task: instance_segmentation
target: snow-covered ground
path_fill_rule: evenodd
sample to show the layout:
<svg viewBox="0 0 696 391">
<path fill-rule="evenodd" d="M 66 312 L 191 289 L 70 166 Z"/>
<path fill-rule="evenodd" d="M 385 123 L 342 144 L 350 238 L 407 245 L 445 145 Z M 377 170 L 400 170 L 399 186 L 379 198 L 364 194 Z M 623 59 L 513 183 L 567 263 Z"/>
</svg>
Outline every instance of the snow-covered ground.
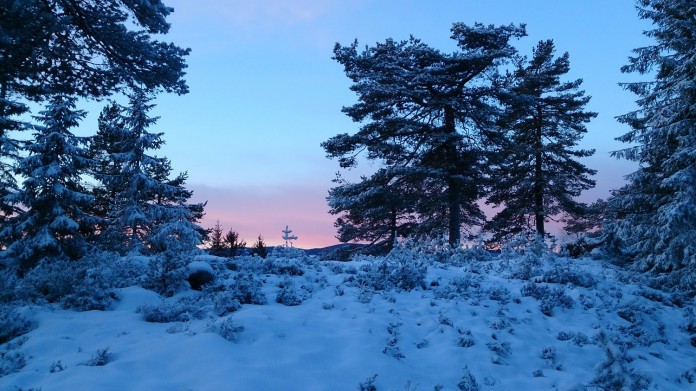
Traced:
<svg viewBox="0 0 696 391">
<path fill-rule="evenodd" d="M 574 260 L 543 254 L 490 256 L 481 251 L 465 251 L 442 257 L 401 249 L 387 257 L 362 259 L 345 263 L 322 261 L 310 257 L 278 255 L 265 260 L 246 256 L 231 260 L 206 256 L 196 260 L 212 265 L 217 280 L 202 292 L 188 290 L 166 299 L 138 286 L 117 289 L 120 298 L 109 310 L 79 312 L 63 309 L 58 305 L 29 305 L 14 311 L 34 323 L 32 330 L 1 345 L 0 390 L 470 390 L 696 390 L 696 319 L 694 302 L 647 287 L 643 277 L 591 259 Z"/>
</svg>

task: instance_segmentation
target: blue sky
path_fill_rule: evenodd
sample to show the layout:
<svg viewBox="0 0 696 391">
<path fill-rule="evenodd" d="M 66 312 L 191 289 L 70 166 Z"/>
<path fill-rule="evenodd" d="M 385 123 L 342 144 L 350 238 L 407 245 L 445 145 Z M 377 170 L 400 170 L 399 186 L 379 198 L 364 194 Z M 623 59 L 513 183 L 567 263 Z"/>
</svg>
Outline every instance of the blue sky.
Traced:
<svg viewBox="0 0 696 391">
<path fill-rule="evenodd" d="M 637 76 L 622 74 L 619 70 L 634 48 L 650 43 L 641 34 L 650 24 L 639 19 L 632 0 L 587 0 L 583 1 L 537 0 L 520 1 L 488 0 L 404 1 L 388 0 L 165 0 L 175 11 L 170 18 L 172 30 L 164 39 L 192 49 L 186 78 L 192 91 L 185 96 L 158 95 L 154 114 L 162 117 L 152 130 L 164 132 L 167 144 L 161 152 L 170 158 L 176 171 L 189 171 L 189 183 L 196 201 L 209 200 L 204 226 L 211 227 L 218 218 L 224 229 L 234 228 L 251 244 L 260 233 L 269 244 L 281 244 L 281 231 L 287 224 L 299 238 L 296 245 L 307 248 L 335 243 L 334 217 L 328 214 L 325 198 L 339 165 L 334 161 L 326 159 L 319 143 L 339 133 L 356 131 L 359 125 L 351 122 L 340 110 L 356 101 L 341 66 L 331 59 L 334 43 L 347 44 L 357 38 L 362 46 L 389 38 L 406 39 L 410 33 L 442 51 L 456 50 L 449 31 L 452 22 L 495 24 L 526 23 L 528 35 L 514 44 L 527 55 L 540 39 L 554 39 L 558 53 L 570 52 L 571 70 L 568 79 L 584 78 L 583 88 L 593 98 L 587 108 L 600 114 L 588 126 L 589 132 L 581 147 L 597 149 L 596 155 L 584 163 L 598 171 L 596 188 L 584 197 L 588 201 L 607 196 L 610 189 L 618 188 L 633 165 L 609 157 L 609 151 L 624 147 L 613 139 L 628 130 L 613 118 L 635 108 L 633 95 L 617 86 L 619 82 L 635 80 Z"/>
</svg>

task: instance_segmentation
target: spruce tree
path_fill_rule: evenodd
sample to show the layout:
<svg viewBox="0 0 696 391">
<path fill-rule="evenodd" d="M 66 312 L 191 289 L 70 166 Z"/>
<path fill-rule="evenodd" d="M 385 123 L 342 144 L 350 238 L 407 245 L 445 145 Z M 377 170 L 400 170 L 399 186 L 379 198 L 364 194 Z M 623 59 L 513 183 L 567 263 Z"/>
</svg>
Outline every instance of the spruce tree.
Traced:
<svg viewBox="0 0 696 391">
<path fill-rule="evenodd" d="M 0 234 L 11 243 L 4 255 L 5 259 L 17 259 L 23 269 L 30 268 L 41 259 L 62 258 L 77 259 L 88 250 L 85 235 L 90 234 L 97 219 L 87 213 L 93 200 L 81 182 L 81 175 L 85 174 L 90 165 L 89 154 L 86 148 L 87 140 L 73 135 L 70 129 L 77 126 L 86 113 L 75 108 L 75 98 L 56 95 L 47 107 L 36 119 L 42 124 L 36 127 L 35 139 L 27 144 L 29 155 L 20 160 L 17 171 L 24 179 L 20 190 L 12 196 L 14 203 L 23 207 L 19 213 L 11 217 Z"/>
<path fill-rule="evenodd" d="M 220 224 L 219 220 L 217 220 L 215 226 L 209 230 L 208 239 L 209 245 L 208 252 L 213 255 L 223 255 L 225 247 L 224 246 L 224 235 L 223 230 Z"/>
<path fill-rule="evenodd" d="M 151 151 L 159 149 L 163 143 L 162 133 L 152 133 L 147 129 L 156 123 L 157 118 L 150 117 L 149 112 L 154 106 L 146 93 L 137 89 L 130 97 L 129 107 L 123 108 L 122 124 L 124 133 L 116 150 L 107 155 L 121 171 L 118 175 L 110 176 L 106 185 L 117 190 L 108 213 L 108 226 L 103 236 L 103 242 L 106 246 L 123 252 L 154 253 L 165 251 L 171 246 L 178 248 L 191 250 L 201 242 L 203 229 L 195 223 L 202 215 L 204 204 L 187 204 L 192 192 L 184 188 L 186 173 L 181 174 L 173 179 L 169 179 L 171 164 L 167 158 L 150 155 Z"/>
<path fill-rule="evenodd" d="M 452 36 L 461 50 L 448 55 L 430 47 L 413 37 L 400 43 L 390 39 L 359 51 L 357 41 L 348 46 L 335 45 L 334 58 L 344 66 L 345 73 L 353 83 L 351 89 L 358 94 L 358 103 L 342 110 L 362 127 L 355 135 L 340 134 L 321 144 L 329 157 L 338 158 L 342 168 L 351 168 L 357 164 L 357 155 L 365 150 L 367 159 L 379 161 L 390 175 L 397 175 L 410 181 L 409 177 L 417 177 L 426 183 L 422 196 L 438 208 L 444 206 L 445 216 L 432 210 L 423 210 L 423 216 L 446 218 L 435 224 L 448 232 L 450 245 L 456 246 L 460 243 L 462 225 L 477 224 L 483 217 L 475 201 L 479 198 L 481 135 L 494 119 L 497 108 L 491 102 L 495 95 L 488 77 L 500 63 L 509 60 L 515 51 L 508 41 L 525 34 L 523 26 L 485 26 L 479 24 L 469 26 L 456 22 L 452 28 Z"/>
<path fill-rule="evenodd" d="M 639 16 L 653 22 L 654 28 L 644 33 L 654 40 L 655 44 L 633 50 L 634 54 L 621 71 L 649 75 L 655 80 L 625 83 L 624 87 L 638 96 L 638 109 L 619 117 L 619 121 L 630 126 L 631 130 L 618 139 L 632 145 L 628 148 L 614 152 L 614 156 L 638 162 L 640 167 L 627 177 L 629 183 L 617 191 L 608 202 L 616 215 L 608 233 L 622 248 L 624 255 L 640 269 L 664 272 L 687 268 L 682 281 L 693 287 L 696 264 L 696 59 L 696 8 L 691 0 L 638 0 Z"/>
<path fill-rule="evenodd" d="M 268 250 L 264 241 L 263 236 L 259 235 L 256 242 L 253 243 L 252 248 L 252 253 L 253 255 L 257 255 L 262 258 L 266 258 L 268 254 Z"/>
<path fill-rule="evenodd" d="M 507 76 L 510 82 L 506 87 L 503 101 L 506 105 L 506 110 L 499 123 L 503 128 L 505 137 L 499 138 L 499 147 L 490 157 L 491 190 L 487 203 L 502 208 L 494 217 L 487 227 L 494 232 L 494 241 L 499 242 L 513 235 L 534 233 L 542 237 L 547 234 L 545 222 L 564 213 L 580 216 L 585 209 L 585 205 L 575 200 L 583 190 L 591 189 L 596 182 L 589 177 L 597 172 L 584 166 L 578 159 L 592 155 L 594 151 L 575 148 L 586 131 L 585 124 L 598 114 L 584 110 L 590 98 L 580 88 L 582 79 L 566 82 L 560 79 L 571 70 L 568 52 L 554 58 L 555 47 L 552 39 L 538 42 L 531 59 L 523 57 L 518 60 L 513 74 Z"/>
</svg>

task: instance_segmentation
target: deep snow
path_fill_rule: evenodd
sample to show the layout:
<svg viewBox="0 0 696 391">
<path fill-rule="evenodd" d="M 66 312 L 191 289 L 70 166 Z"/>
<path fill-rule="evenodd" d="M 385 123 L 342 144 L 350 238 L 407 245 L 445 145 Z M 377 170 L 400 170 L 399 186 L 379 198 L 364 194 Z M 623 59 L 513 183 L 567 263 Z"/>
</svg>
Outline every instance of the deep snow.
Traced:
<svg viewBox="0 0 696 391">
<path fill-rule="evenodd" d="M 696 329 L 693 301 L 680 302 L 679 297 L 646 287 L 644 277 L 591 259 L 571 260 L 550 254 L 480 257 L 464 252 L 443 258 L 403 250 L 384 258 L 365 258 L 345 263 L 322 261 L 307 256 L 227 259 L 207 256 L 196 259 L 196 269 L 213 267 L 218 291 L 185 291 L 166 299 L 137 286 L 119 289 L 120 300 L 110 310 L 77 312 L 50 305 L 25 307 L 24 311 L 35 324 L 35 329 L 0 346 L 5 366 L 18 355 L 24 357 L 25 367 L 0 378 L 0 390 L 320 390 L 594 390 L 611 389 L 696 390 L 696 349 L 691 340 Z M 235 276 L 259 283 L 255 296 L 265 296 L 267 304 L 244 304 L 236 311 L 220 316 L 226 288 L 239 283 Z M 176 323 L 145 322 L 143 304 L 173 312 L 188 308 Z M 398 284 L 412 278 L 416 288 Z"/>
</svg>

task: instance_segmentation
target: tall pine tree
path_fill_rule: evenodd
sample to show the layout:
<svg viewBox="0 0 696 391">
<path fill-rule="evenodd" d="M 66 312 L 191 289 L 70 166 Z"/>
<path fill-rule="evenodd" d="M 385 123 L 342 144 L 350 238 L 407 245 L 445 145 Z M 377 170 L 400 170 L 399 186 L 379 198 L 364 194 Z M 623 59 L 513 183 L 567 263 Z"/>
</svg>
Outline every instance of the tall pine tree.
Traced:
<svg viewBox="0 0 696 391">
<path fill-rule="evenodd" d="M 624 87 L 638 96 L 638 109 L 619 117 L 619 121 L 630 126 L 631 130 L 618 139 L 633 146 L 613 153 L 618 157 L 639 162 L 639 169 L 627 177 L 629 183 L 617 191 L 609 204 L 617 215 L 608 232 L 626 246 L 622 250 L 641 269 L 662 272 L 688 268 L 683 281 L 693 288 L 696 275 L 696 59 L 696 8 L 691 0 L 638 0 L 639 16 L 653 22 L 654 28 L 644 33 L 655 40 L 655 44 L 634 50 L 634 55 L 622 70 L 655 76 L 653 81 L 625 83 Z"/>
<path fill-rule="evenodd" d="M 542 237 L 547 234 L 545 223 L 555 216 L 565 213 L 577 216 L 584 212 L 585 206 L 574 199 L 584 190 L 592 188 L 596 182 L 589 177 L 597 172 L 584 166 L 578 159 L 592 155 L 595 151 L 576 149 L 577 144 L 586 132 L 585 124 L 597 115 L 584 109 L 590 98 L 579 88 L 583 80 L 564 82 L 560 79 L 570 71 L 569 54 L 554 58 L 555 47 L 552 40 L 538 42 L 531 59 L 519 58 L 503 101 L 507 107 L 500 124 L 506 132 L 497 151 L 491 155 L 491 191 L 487 202 L 497 207 L 503 206 L 488 225 L 494 233 L 494 240 L 499 242 L 513 235 L 534 233 Z"/>
<path fill-rule="evenodd" d="M 362 124 L 361 129 L 354 135 L 340 134 L 321 144 L 329 157 L 338 158 L 342 168 L 355 167 L 359 152 L 366 151 L 367 159 L 380 161 L 389 175 L 405 178 L 418 176 L 426 185 L 422 196 L 432 205 L 445 208 L 445 215 L 429 210 L 423 210 L 423 216 L 445 218 L 434 225 L 447 230 L 452 247 L 460 243 L 462 226 L 477 224 L 483 216 L 477 205 L 480 172 L 479 157 L 481 134 L 492 121 L 496 108 L 490 101 L 494 94 L 487 76 L 496 69 L 498 64 L 511 58 L 516 51 L 509 43 L 510 39 L 525 35 L 524 26 L 470 26 L 455 22 L 452 28 L 452 36 L 461 50 L 448 55 L 430 47 L 413 37 L 406 41 L 397 42 L 391 39 L 359 52 L 357 42 L 347 46 L 335 45 L 334 58 L 343 65 L 347 76 L 352 80 L 351 90 L 357 93 L 359 102 L 342 110 L 354 120 Z"/>
<path fill-rule="evenodd" d="M 90 165 L 89 154 L 86 148 L 87 140 L 73 135 L 70 129 L 75 128 L 86 113 L 75 109 L 75 99 L 58 95 L 53 98 L 48 106 L 37 118 L 42 124 L 35 135 L 35 140 L 28 143 L 29 156 L 20 160 L 17 173 L 25 178 L 19 191 L 13 195 L 14 203 L 23 207 L 21 211 L 10 219 L 0 234 L 12 242 L 3 255 L 5 259 L 17 259 L 23 269 L 29 268 L 41 259 L 55 257 L 75 259 L 83 255 L 87 249 L 87 241 L 85 237 L 94 227 L 96 219 L 87 213 L 93 200 L 81 182 L 81 175 L 86 174 Z"/>
</svg>

